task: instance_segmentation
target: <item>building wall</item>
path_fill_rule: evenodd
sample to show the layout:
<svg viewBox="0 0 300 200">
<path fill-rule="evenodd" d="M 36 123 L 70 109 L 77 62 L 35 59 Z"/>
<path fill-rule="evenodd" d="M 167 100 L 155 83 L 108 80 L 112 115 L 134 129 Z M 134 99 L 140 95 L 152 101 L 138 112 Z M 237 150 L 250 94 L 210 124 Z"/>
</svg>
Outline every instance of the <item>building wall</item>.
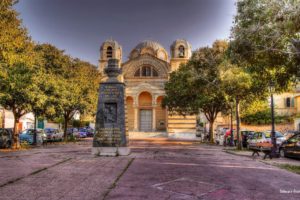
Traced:
<svg viewBox="0 0 300 200">
<path fill-rule="evenodd" d="M 161 95 L 158 99 L 157 97 L 156 108 L 155 107 L 156 111 L 156 130 L 161 131 L 165 131 L 166 129 L 166 109 L 164 108 L 162 108 L 162 102 L 163 98 Z"/>
<path fill-rule="evenodd" d="M 295 98 L 296 94 L 297 93 L 283 93 L 281 94 L 274 94 L 274 98 L 275 112 L 279 115 L 288 116 L 296 114 L 298 108 L 299 111 L 299 102 L 296 102 Z M 291 106 L 289 108 L 287 105 L 287 98 L 290 98 L 291 103 L 290 101 Z"/>
<path fill-rule="evenodd" d="M 133 102 L 133 98 L 131 97 L 127 97 L 126 100 L 127 116 L 128 130 L 130 130 L 130 131 L 134 129 L 134 113 Z"/>
<path fill-rule="evenodd" d="M 174 58 L 170 60 L 171 70 L 172 71 L 174 71 L 178 69 L 179 68 L 181 64 L 185 63 L 189 60 L 185 59 L 178 58 Z"/>
<path fill-rule="evenodd" d="M 251 125 L 241 124 L 241 128 L 243 131 L 243 129 L 255 131 L 266 131 L 271 130 L 271 125 Z M 294 130 L 294 123 L 287 123 L 285 124 L 276 124 L 275 126 L 275 130 L 283 133 L 287 132 L 289 130 Z"/>
<path fill-rule="evenodd" d="M 21 117 L 19 124 L 19 131 L 21 131 L 29 128 L 33 128 L 34 124 L 34 117 L 33 113 L 28 113 Z M 14 117 L 12 111 L 6 110 L 5 111 L 5 116 L 4 123 L 5 121 L 4 127 L 7 128 L 13 128 L 14 126 Z"/>
</svg>

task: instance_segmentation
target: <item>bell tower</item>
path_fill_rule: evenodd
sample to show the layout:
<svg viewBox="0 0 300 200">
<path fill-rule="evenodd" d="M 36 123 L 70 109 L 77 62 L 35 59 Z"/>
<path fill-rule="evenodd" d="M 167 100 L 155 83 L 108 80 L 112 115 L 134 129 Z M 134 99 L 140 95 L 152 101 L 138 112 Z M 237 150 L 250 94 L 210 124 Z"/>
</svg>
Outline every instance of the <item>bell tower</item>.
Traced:
<svg viewBox="0 0 300 200">
<path fill-rule="evenodd" d="M 191 56 L 192 52 L 191 51 L 191 46 L 186 40 L 182 39 L 177 39 L 179 40 L 174 41 L 170 48 L 171 52 L 171 58 L 170 63 L 171 67 L 171 71 L 174 71 L 178 69 L 181 63 L 186 63 Z"/>
<path fill-rule="evenodd" d="M 120 66 L 122 61 L 122 48 L 118 43 L 117 41 L 110 39 L 102 43 L 101 47 L 100 48 L 100 53 L 99 66 L 99 70 L 104 76 L 105 74 L 103 70 L 108 64 L 108 60 L 113 59 L 118 59 L 118 66 Z"/>
</svg>

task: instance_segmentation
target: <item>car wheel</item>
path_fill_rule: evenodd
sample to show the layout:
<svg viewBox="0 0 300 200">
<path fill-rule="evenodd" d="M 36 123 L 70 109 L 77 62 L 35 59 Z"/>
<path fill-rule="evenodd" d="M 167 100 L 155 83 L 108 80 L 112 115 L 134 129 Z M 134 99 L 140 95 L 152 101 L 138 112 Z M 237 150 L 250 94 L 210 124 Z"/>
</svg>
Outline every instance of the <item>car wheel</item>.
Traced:
<svg viewBox="0 0 300 200">
<path fill-rule="evenodd" d="M 11 141 L 7 141 L 5 149 L 6 148 L 10 148 L 11 146 Z"/>
<path fill-rule="evenodd" d="M 285 157 L 284 151 L 281 147 L 279 150 L 280 157 L 283 157 L 281 158 Z"/>
</svg>

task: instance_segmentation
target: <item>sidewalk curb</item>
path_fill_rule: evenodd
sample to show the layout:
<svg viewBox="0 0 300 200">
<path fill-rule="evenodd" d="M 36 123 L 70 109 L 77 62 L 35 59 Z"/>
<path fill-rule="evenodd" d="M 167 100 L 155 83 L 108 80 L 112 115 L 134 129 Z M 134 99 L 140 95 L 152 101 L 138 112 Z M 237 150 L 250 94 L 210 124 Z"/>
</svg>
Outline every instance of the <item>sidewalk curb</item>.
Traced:
<svg viewBox="0 0 300 200">
<path fill-rule="evenodd" d="M 229 154 L 238 156 L 251 158 L 254 159 L 255 157 L 254 158 L 250 155 L 244 155 L 238 154 L 230 150 L 221 150 L 224 152 Z"/>
</svg>

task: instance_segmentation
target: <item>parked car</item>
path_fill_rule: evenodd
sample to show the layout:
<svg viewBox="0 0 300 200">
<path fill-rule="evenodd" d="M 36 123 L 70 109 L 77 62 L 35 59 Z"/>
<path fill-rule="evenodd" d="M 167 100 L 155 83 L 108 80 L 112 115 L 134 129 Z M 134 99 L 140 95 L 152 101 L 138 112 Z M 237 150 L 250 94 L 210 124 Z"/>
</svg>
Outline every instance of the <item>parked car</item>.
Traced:
<svg viewBox="0 0 300 200">
<path fill-rule="evenodd" d="M 0 128 L 0 148 L 10 148 L 12 143 L 12 129 L 10 129 Z"/>
<path fill-rule="evenodd" d="M 87 136 L 87 129 L 85 128 L 80 128 L 78 132 L 79 132 L 80 139 L 81 138 L 86 138 Z"/>
<path fill-rule="evenodd" d="M 251 137 L 252 139 L 252 137 L 255 132 L 253 131 L 246 130 L 242 130 L 241 133 L 242 141 L 242 145 L 245 149 L 248 145 L 248 141 Z"/>
<path fill-rule="evenodd" d="M 251 138 L 247 141 L 248 143 L 248 148 L 256 147 L 256 143 L 272 143 L 271 138 L 271 132 L 269 131 L 265 131 L 267 132 L 255 132 Z M 281 133 L 276 131 L 275 133 L 276 141 L 277 146 L 280 146 L 285 139 Z"/>
<path fill-rule="evenodd" d="M 279 145 L 280 146 L 285 140 L 286 142 L 286 139 L 281 132 L 275 131 L 276 142 L 278 146 Z M 269 134 L 271 135 L 271 131 L 267 131 L 264 133 Z"/>
<path fill-rule="evenodd" d="M 87 137 L 93 137 L 94 135 L 94 129 L 90 128 L 87 128 Z"/>
<path fill-rule="evenodd" d="M 20 140 L 20 142 L 25 142 L 23 141 L 30 143 L 28 144 L 32 144 L 33 143 L 34 131 L 36 130 L 32 129 L 28 129 L 24 130 L 19 136 Z M 38 144 L 42 144 L 43 142 L 47 140 L 47 136 L 44 131 L 43 129 L 37 129 L 37 142 Z"/>
<path fill-rule="evenodd" d="M 296 134 L 284 142 L 282 144 L 279 150 L 282 157 L 289 157 L 300 158 L 300 134 Z"/>
<path fill-rule="evenodd" d="M 297 134 L 300 134 L 300 131 L 288 130 L 290 131 L 285 132 L 283 135 L 285 138 L 287 140 Z"/>
<path fill-rule="evenodd" d="M 63 138 L 63 132 L 58 129 L 52 128 L 45 128 L 44 130 L 47 136 L 47 140 L 50 141 L 61 141 Z"/>
<path fill-rule="evenodd" d="M 77 128 L 68 128 L 67 131 L 67 135 L 70 136 L 72 135 L 73 136 L 76 138 L 80 138 L 80 136 L 79 132 Z"/>
</svg>

